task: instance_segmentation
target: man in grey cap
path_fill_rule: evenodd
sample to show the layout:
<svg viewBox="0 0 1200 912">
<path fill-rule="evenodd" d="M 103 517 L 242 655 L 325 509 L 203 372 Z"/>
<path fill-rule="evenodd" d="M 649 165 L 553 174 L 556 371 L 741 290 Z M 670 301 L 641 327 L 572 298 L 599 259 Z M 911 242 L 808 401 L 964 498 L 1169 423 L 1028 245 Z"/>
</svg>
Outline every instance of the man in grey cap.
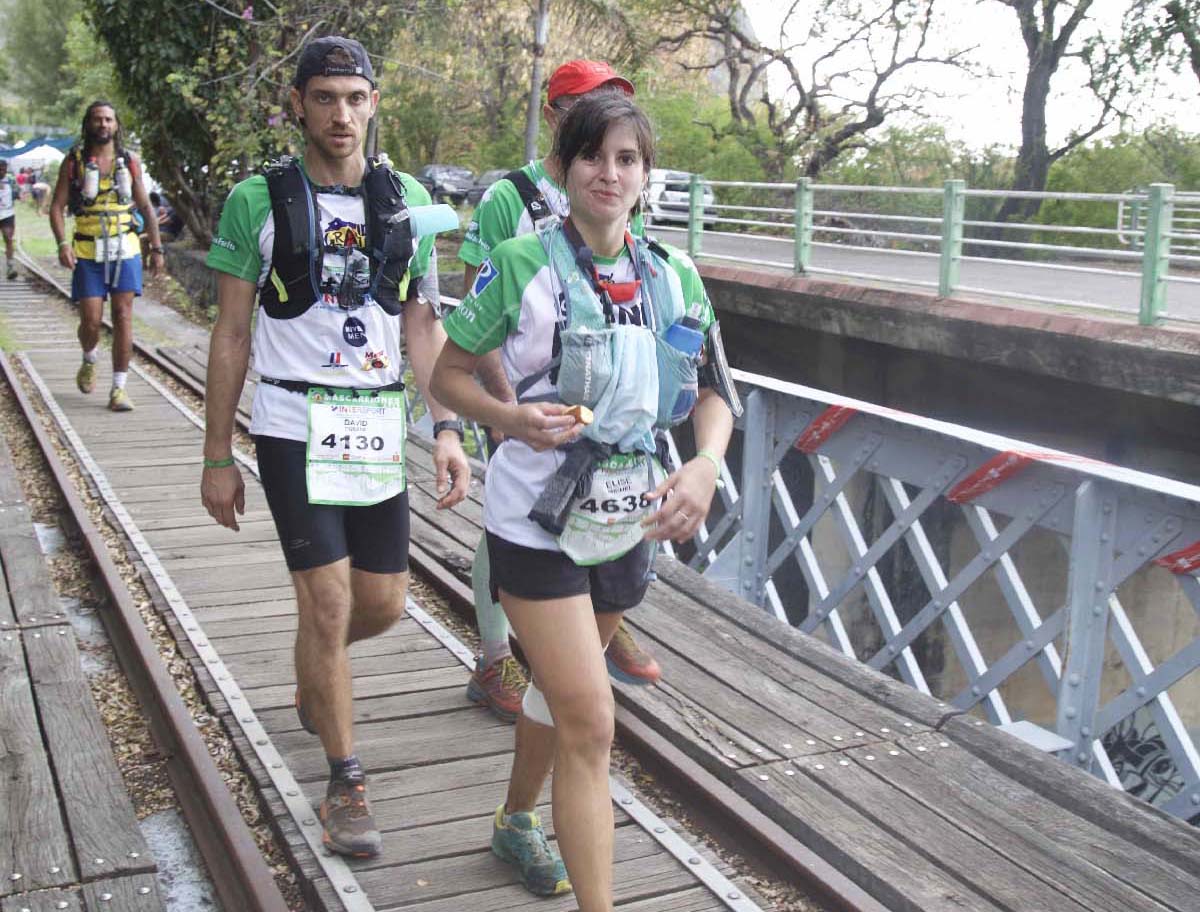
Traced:
<svg viewBox="0 0 1200 912">
<path fill-rule="evenodd" d="M 349 644 L 383 633 L 403 615 L 408 581 L 409 504 L 405 481 L 402 329 L 416 382 L 434 417 L 438 508 L 448 508 L 464 499 L 470 474 L 462 443 L 462 423 L 430 395 L 427 382 L 445 337 L 435 312 L 438 299 L 432 235 L 414 238 L 406 208 L 430 203 L 428 193 L 410 176 L 362 154 L 367 125 L 379 102 L 371 62 L 360 42 L 329 36 L 309 43 L 299 57 L 290 103 L 305 135 L 303 159 L 285 159 L 237 185 L 226 201 L 207 261 L 218 273 L 219 314 L 210 345 L 202 501 L 217 523 L 238 530 L 237 513 L 244 512 L 244 485 L 231 451 L 234 416 L 247 369 L 255 299 L 261 307 L 253 329 L 254 365 L 261 376 L 253 403 L 251 427 L 262 484 L 294 584 L 298 613 L 295 653 L 298 724 L 319 736 L 330 763 L 330 782 L 320 812 L 327 847 L 342 854 L 368 858 L 379 853 L 382 841 L 367 801 L 365 771 L 355 752 Z"/>
</svg>

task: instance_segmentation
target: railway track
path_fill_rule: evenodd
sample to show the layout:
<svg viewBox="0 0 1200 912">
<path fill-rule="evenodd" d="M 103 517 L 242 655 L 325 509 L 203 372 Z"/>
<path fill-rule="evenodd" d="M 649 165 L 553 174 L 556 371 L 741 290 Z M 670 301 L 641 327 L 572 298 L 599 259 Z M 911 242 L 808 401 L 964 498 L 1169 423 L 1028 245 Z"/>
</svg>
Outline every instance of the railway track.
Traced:
<svg viewBox="0 0 1200 912">
<path fill-rule="evenodd" d="M 143 627 L 129 594 L 39 417 L 32 398 L 8 359 L 0 357 L 0 364 L 84 538 L 114 609 L 111 635 L 164 752 L 171 756 L 172 779 L 227 910 L 271 910 L 287 908 L 243 821 Z M 886 912 L 883 907 L 623 707 L 617 706 L 618 739 L 643 765 L 671 784 L 694 816 L 756 865 L 800 882 L 829 907 L 854 912 Z M 222 701 L 233 708 L 242 700 L 236 679 L 223 673 L 223 663 L 146 542 L 112 490 L 63 415 L 31 362 L 24 358 L 23 367 L 54 420 L 60 436 L 68 441 L 146 566 L 177 621 L 176 630 L 185 631 L 197 656 L 207 665 Z M 234 712 L 245 744 L 250 745 L 335 888 L 337 899 L 348 910 L 374 909 L 347 864 L 320 851 L 319 832 L 309 803 L 253 712 Z M 751 912 L 762 908 L 619 781 L 613 780 L 613 802 L 662 847 L 681 862 L 724 908 L 734 912 Z M 414 541 L 410 561 L 460 616 L 473 620 L 472 592 L 453 571 Z M 136 355 L 179 385 L 202 398 L 203 384 L 162 353 L 135 341 Z M 411 599 L 408 613 L 469 669 L 473 664 L 472 652 Z M 186 421 L 202 429 L 202 419 L 150 373 L 135 365 L 133 370 L 160 393 Z M 22 252 L 18 261 L 62 297 L 70 297 L 55 277 Z M 257 471 L 251 460 L 241 455 L 242 464 L 252 473 Z M 248 416 L 238 414 L 239 427 L 248 430 Z"/>
</svg>

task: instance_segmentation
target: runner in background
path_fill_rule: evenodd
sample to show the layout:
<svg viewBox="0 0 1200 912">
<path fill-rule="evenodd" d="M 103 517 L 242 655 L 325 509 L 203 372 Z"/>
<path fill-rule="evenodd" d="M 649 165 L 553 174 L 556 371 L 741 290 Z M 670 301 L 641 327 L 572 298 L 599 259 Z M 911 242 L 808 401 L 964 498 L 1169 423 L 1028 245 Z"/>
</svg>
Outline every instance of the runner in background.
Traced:
<svg viewBox="0 0 1200 912">
<path fill-rule="evenodd" d="M 8 172 L 9 164 L 6 159 L 0 159 L 0 233 L 3 237 L 5 250 L 6 278 L 10 281 L 15 280 L 18 275 L 14 260 L 15 211 L 15 204 L 17 193 L 17 186 L 15 180 Z"/>
</svg>

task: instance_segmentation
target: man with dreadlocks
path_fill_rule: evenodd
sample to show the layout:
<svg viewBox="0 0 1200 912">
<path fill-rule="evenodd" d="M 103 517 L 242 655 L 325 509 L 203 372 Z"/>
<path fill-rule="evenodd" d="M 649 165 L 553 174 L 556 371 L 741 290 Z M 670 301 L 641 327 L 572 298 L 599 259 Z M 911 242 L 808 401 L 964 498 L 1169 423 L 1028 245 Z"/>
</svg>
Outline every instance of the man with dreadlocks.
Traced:
<svg viewBox="0 0 1200 912">
<path fill-rule="evenodd" d="M 134 407 L 124 388 L 132 349 L 132 299 L 142 293 L 141 247 L 133 218 L 134 205 L 143 214 L 149 238 L 150 268 L 153 275 L 162 268 L 163 256 L 157 218 L 141 180 L 142 172 L 137 156 L 124 148 L 122 127 L 112 103 L 97 100 L 88 107 L 83 117 L 81 139 L 73 146 L 59 172 L 50 213 L 50 223 L 58 245 L 59 263 L 73 270 L 72 299 L 79 304 L 81 321 L 78 335 L 84 358 L 76 377 L 78 389 L 85 394 L 94 390 L 101 321 L 104 298 L 110 295 L 113 330 L 112 359 L 113 375 L 108 407 L 113 411 L 129 411 Z M 73 239 L 66 238 L 64 208 L 75 218 Z"/>
</svg>

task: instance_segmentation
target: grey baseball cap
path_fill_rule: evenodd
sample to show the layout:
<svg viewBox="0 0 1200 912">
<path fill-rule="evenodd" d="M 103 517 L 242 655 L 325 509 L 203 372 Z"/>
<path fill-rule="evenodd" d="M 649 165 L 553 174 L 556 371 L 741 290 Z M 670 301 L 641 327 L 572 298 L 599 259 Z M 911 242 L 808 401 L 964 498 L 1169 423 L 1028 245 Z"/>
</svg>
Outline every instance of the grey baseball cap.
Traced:
<svg viewBox="0 0 1200 912">
<path fill-rule="evenodd" d="M 362 44 L 356 40 L 339 36 L 329 36 L 316 39 L 307 44 L 301 52 L 292 86 L 300 89 L 312 76 L 359 76 L 367 80 L 374 89 L 375 83 L 372 66 L 366 51 Z M 338 49 L 344 51 L 353 62 L 349 64 L 328 62 L 327 58 L 331 52 Z"/>
</svg>

